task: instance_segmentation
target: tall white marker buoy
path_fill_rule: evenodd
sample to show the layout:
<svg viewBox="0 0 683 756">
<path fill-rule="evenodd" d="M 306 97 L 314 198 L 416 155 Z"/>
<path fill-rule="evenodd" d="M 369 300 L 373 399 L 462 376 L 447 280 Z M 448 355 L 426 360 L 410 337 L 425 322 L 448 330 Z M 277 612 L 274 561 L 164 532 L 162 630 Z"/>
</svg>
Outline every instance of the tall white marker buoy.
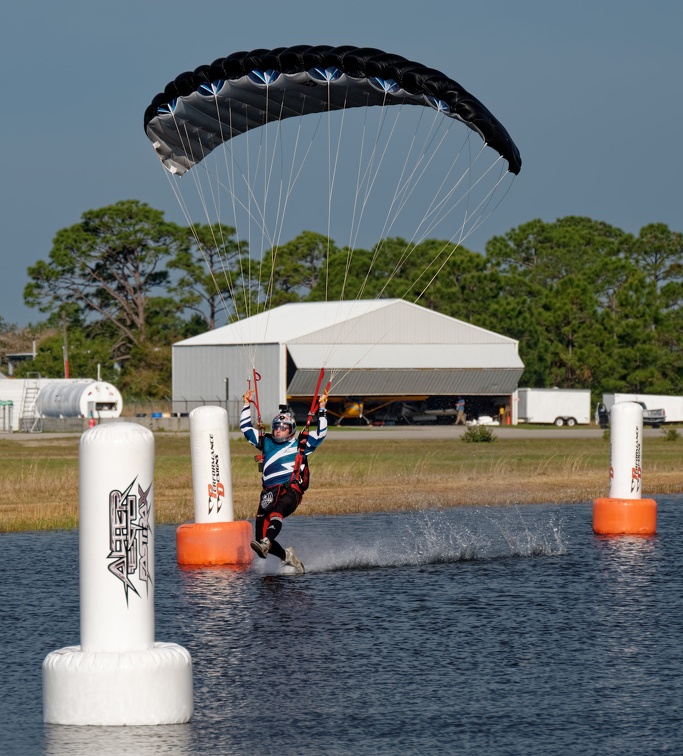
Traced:
<svg viewBox="0 0 683 756">
<path fill-rule="evenodd" d="M 43 662 L 43 705 L 45 722 L 78 725 L 149 725 L 183 723 L 190 720 L 193 712 L 192 663 L 188 651 L 175 643 L 155 643 L 154 612 L 154 438 L 152 432 L 139 425 L 126 422 L 96 426 L 81 436 L 79 456 L 79 516 L 80 626 L 81 645 L 63 648 L 50 653 Z"/>
<path fill-rule="evenodd" d="M 609 497 L 596 499 L 593 508 L 593 529 L 595 533 L 607 535 L 650 535 L 656 533 L 656 501 L 642 498 L 642 465 L 643 411 L 641 405 L 635 402 L 620 402 L 613 405 L 610 414 L 610 486 Z"/>
<path fill-rule="evenodd" d="M 252 527 L 248 521 L 234 521 L 227 411 L 217 406 L 200 406 L 190 412 L 190 435 L 195 523 L 180 525 L 176 532 L 177 558 L 180 565 L 196 565 L 245 564 L 252 562 L 253 554 L 249 545 L 252 538 Z"/>
</svg>

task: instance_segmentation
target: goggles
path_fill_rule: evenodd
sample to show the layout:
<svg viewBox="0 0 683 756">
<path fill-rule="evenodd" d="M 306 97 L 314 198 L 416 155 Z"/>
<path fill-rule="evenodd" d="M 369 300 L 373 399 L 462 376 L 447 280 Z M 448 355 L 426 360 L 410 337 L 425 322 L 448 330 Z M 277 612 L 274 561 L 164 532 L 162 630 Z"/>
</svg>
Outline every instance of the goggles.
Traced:
<svg viewBox="0 0 683 756">
<path fill-rule="evenodd" d="M 288 423 L 281 422 L 279 423 L 274 423 L 272 427 L 273 431 L 280 430 L 281 430 L 285 431 L 289 433 L 292 429 L 290 424 Z"/>
</svg>

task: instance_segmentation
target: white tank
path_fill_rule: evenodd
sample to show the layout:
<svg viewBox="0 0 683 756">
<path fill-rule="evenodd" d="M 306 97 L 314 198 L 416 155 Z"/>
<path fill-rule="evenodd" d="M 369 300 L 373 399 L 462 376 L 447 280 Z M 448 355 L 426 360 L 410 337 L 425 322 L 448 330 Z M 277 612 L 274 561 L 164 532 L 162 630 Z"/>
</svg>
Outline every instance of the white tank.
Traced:
<svg viewBox="0 0 683 756">
<path fill-rule="evenodd" d="M 121 395 L 116 387 L 108 383 L 85 379 L 51 381 L 41 388 L 36 399 L 36 411 L 43 417 L 74 417 L 115 418 L 120 416 L 123 404 Z"/>
</svg>

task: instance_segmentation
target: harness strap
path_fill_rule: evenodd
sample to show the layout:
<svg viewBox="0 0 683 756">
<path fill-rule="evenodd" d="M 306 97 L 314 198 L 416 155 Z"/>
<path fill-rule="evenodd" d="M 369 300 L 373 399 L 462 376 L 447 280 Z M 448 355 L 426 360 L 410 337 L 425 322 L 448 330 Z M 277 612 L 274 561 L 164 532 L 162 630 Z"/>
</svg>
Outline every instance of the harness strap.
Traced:
<svg viewBox="0 0 683 756">
<path fill-rule="evenodd" d="M 297 446 L 297 453 L 290 483 L 299 483 L 299 473 L 305 457 L 305 451 L 310 431 L 310 427 L 312 420 L 319 408 L 320 389 L 324 378 L 325 369 L 321 368 L 311 405 L 308 414 L 306 424 L 299 434 Z M 331 380 L 329 380 L 324 392 L 329 392 L 331 385 Z"/>
</svg>

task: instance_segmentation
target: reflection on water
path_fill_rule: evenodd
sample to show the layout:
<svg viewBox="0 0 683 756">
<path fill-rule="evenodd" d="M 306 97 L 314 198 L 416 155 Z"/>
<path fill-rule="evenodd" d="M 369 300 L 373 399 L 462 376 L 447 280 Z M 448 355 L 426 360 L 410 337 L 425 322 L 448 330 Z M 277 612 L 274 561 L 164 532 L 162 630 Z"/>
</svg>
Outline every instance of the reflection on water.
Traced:
<svg viewBox="0 0 683 756">
<path fill-rule="evenodd" d="M 291 575 L 273 557 L 248 567 L 179 568 L 175 559 L 175 528 L 163 526 L 156 533 L 156 637 L 188 648 L 194 661 L 195 715 L 190 724 L 158 727 L 113 728 L 42 725 L 40 668 L 50 650 L 78 643 L 77 533 L 2 535 L 3 609 L 0 622 L 6 653 L 0 697 L 0 752 L 64 754 L 239 754 L 262 751 L 286 754 L 431 752 L 440 753 L 646 753 L 683 751 L 683 737 L 671 723 L 678 721 L 683 678 L 683 513 L 681 496 L 659 501 L 659 534 L 653 538 L 597 537 L 592 533 L 590 505 L 464 509 L 342 517 L 297 517 L 287 520 L 283 534 L 306 564 L 306 575 Z"/>
<path fill-rule="evenodd" d="M 192 724 L 180 724 L 171 726 L 141 727 L 88 727 L 53 725 L 45 725 L 44 739 L 46 756 L 122 756 L 129 754 L 142 756 L 191 756 L 193 749 Z"/>
</svg>

